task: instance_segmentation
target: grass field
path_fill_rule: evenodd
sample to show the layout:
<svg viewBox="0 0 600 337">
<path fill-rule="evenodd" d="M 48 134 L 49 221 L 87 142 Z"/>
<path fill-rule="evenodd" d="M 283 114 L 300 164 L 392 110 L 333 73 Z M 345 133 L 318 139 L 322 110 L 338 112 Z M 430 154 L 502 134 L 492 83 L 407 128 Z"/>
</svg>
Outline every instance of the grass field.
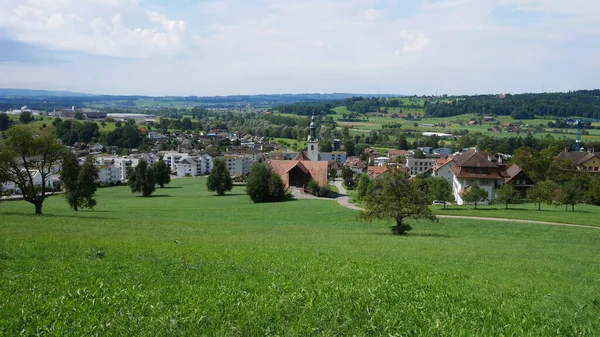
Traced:
<svg viewBox="0 0 600 337">
<path fill-rule="evenodd" d="M 253 205 L 241 187 L 235 187 L 231 194 L 220 198 L 206 192 L 204 179 L 191 178 L 174 180 L 169 188 L 158 189 L 152 198 L 141 198 L 120 187 L 99 190 L 97 210 L 73 212 L 60 196 L 46 200 L 43 216 L 33 216 L 33 206 L 24 202 L 0 203 L 0 335 L 55 335 L 59 336 L 162 335 L 250 336 L 263 335 L 300 336 L 322 335 L 389 336 L 594 336 L 600 329 L 600 261 L 599 254 L 600 230 L 592 229 L 480 221 L 442 220 L 438 223 L 418 223 L 408 237 L 391 236 L 384 222 L 365 223 L 356 221 L 355 213 L 330 201 L 305 200 L 274 204 Z"/>
<path fill-rule="evenodd" d="M 538 210 L 538 205 L 533 203 L 521 203 L 519 204 L 510 205 L 507 210 L 504 204 L 478 205 L 476 210 L 473 205 L 451 205 L 444 209 L 443 206 L 432 206 L 436 214 L 445 215 L 486 217 L 512 219 L 530 220 L 552 222 L 596 226 L 600 226 L 600 207 L 592 205 L 579 204 L 575 206 L 575 211 L 572 213 L 570 205 L 566 211 L 564 206 L 549 205 L 542 203 L 541 210 Z"/>
</svg>

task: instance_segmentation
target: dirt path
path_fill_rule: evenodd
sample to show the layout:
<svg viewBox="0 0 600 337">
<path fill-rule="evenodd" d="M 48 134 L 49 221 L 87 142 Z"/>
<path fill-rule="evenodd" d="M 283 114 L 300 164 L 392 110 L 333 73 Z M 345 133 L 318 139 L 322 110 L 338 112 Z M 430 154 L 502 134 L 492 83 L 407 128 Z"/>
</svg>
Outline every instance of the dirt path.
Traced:
<svg viewBox="0 0 600 337">
<path fill-rule="evenodd" d="M 600 229 L 600 227 L 585 225 L 562 223 L 551 222 L 531 220 L 511 219 L 501 218 L 483 217 L 463 216 L 441 215 L 435 215 L 440 218 L 459 219 L 481 220 L 488 221 L 509 222 L 513 222 L 537 224 L 572 227 L 587 228 Z M 306 194 L 295 188 L 292 193 L 296 199 L 312 199 L 335 200 L 342 206 L 354 210 L 365 210 L 351 203 L 346 191 L 342 185 L 342 179 L 336 179 L 333 184 L 338 188 L 339 194 L 336 199 L 320 198 Z"/>
</svg>

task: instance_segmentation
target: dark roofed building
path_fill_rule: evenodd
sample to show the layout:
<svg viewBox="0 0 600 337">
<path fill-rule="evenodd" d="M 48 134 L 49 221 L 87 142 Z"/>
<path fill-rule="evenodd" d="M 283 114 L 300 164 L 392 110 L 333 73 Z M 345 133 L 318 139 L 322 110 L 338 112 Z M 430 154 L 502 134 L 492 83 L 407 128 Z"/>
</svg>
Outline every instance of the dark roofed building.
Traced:
<svg viewBox="0 0 600 337">
<path fill-rule="evenodd" d="M 518 165 L 514 164 L 507 169 L 507 175 L 508 175 L 505 179 L 505 184 L 510 184 L 519 192 L 522 197 L 526 196 L 527 191 L 535 186 L 535 183 Z"/>
<path fill-rule="evenodd" d="M 291 186 L 303 188 L 306 188 L 311 179 L 315 180 L 322 188 L 328 185 L 328 162 L 324 161 L 310 161 L 288 160 L 272 160 L 270 163 L 274 173 L 278 174 L 281 178 L 286 189 Z"/>
</svg>

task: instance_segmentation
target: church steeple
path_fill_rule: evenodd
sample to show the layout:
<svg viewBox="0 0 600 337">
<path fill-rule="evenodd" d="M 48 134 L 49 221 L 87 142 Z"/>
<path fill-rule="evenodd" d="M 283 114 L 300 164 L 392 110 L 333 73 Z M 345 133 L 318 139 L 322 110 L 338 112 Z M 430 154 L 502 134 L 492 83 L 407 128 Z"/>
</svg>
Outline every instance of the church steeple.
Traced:
<svg viewBox="0 0 600 337">
<path fill-rule="evenodd" d="M 307 154 L 308 158 L 312 161 L 318 161 L 319 159 L 318 140 L 316 131 L 317 125 L 315 121 L 315 118 L 314 113 L 311 118 L 311 121 L 309 129 L 310 130 L 307 141 L 307 145 L 308 149 Z"/>
</svg>

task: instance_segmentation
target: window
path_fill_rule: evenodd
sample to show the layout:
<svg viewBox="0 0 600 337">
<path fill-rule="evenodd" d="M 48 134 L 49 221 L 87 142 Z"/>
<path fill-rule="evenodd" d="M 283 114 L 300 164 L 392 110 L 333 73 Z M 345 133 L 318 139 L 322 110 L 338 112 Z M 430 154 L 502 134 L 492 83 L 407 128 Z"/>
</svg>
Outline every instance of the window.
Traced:
<svg viewBox="0 0 600 337">
<path fill-rule="evenodd" d="M 491 183 L 487 180 L 482 180 L 481 182 L 480 180 L 480 185 L 483 186 L 489 186 L 489 183 Z"/>
</svg>

